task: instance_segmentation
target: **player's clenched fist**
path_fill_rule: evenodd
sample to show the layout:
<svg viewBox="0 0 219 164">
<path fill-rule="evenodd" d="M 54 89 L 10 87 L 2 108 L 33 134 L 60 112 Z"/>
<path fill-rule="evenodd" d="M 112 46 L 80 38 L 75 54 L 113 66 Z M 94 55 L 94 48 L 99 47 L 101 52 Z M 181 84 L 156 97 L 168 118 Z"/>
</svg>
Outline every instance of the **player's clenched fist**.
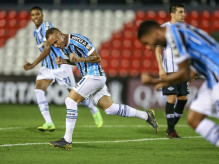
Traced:
<svg viewBox="0 0 219 164">
<path fill-rule="evenodd" d="M 55 60 L 56 64 L 58 65 L 62 64 L 66 64 L 67 63 L 66 60 L 60 57 L 56 57 Z"/>
<path fill-rule="evenodd" d="M 33 64 L 32 64 L 27 61 L 25 61 L 25 64 L 23 66 L 24 70 L 27 71 L 32 69 L 33 68 L 34 68 Z"/>
<path fill-rule="evenodd" d="M 79 59 L 74 53 L 71 53 L 69 56 L 70 61 L 73 62 L 78 62 L 78 58 Z"/>
</svg>

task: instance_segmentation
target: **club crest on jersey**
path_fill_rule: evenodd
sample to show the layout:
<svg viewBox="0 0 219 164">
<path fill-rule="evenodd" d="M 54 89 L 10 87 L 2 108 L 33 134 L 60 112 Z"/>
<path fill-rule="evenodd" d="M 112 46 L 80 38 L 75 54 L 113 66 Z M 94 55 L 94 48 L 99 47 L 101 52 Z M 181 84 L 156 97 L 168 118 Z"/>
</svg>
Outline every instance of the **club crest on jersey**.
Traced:
<svg viewBox="0 0 219 164">
<path fill-rule="evenodd" d="M 93 48 L 89 45 L 90 44 L 81 38 L 77 36 L 73 35 L 71 35 L 71 39 L 72 39 L 77 42 L 85 46 L 88 51 L 89 51 Z"/>
</svg>

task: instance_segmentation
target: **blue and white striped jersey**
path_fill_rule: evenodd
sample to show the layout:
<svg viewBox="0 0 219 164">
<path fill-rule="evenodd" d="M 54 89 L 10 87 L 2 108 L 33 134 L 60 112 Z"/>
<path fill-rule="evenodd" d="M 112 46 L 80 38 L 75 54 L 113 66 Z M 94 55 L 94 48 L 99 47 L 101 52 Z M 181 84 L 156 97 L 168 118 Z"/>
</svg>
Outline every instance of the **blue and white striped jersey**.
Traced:
<svg viewBox="0 0 219 164">
<path fill-rule="evenodd" d="M 36 40 L 37 44 L 37 46 L 42 53 L 43 50 L 43 42 L 46 41 L 46 37 L 45 36 L 48 29 L 53 27 L 51 23 L 44 21 L 38 29 L 36 28 L 34 29 L 33 34 Z M 60 57 L 64 58 L 64 56 L 61 51 L 61 50 L 52 46 L 51 45 L 51 50 L 49 54 L 47 55 L 45 59 L 42 60 L 41 66 L 45 67 L 49 69 L 56 69 L 60 67 L 55 63 L 55 57 Z"/>
<path fill-rule="evenodd" d="M 162 64 L 164 68 L 166 73 L 168 73 L 177 72 L 178 70 L 178 66 L 175 61 L 174 54 L 172 52 L 171 48 L 169 44 L 168 43 L 164 49 L 163 48 L 162 59 Z M 167 22 L 163 24 L 162 23 L 161 27 L 167 27 L 171 25 L 171 23 L 169 22 Z"/>
<path fill-rule="evenodd" d="M 69 37 L 68 44 L 63 51 L 65 55 L 69 57 L 70 54 L 73 53 L 77 55 L 79 57 L 84 57 L 86 58 L 93 53 L 96 49 L 93 45 L 89 40 L 88 38 L 79 34 L 73 33 L 74 34 L 69 34 Z M 103 76 L 105 76 L 105 74 L 100 64 L 98 63 L 89 63 L 77 62 L 76 65 L 79 70 L 82 77 L 86 75 Z"/>
<path fill-rule="evenodd" d="M 173 52 L 176 58 L 175 60 L 177 63 L 181 63 L 183 61 L 187 59 L 191 59 L 191 68 L 197 72 L 205 76 L 207 80 L 208 86 L 210 88 L 212 88 L 215 84 L 219 82 L 219 44 L 211 37 L 203 31 L 190 25 L 182 23 L 175 23 L 170 26 L 167 30 L 166 34 L 166 38 L 168 42 L 171 46 Z"/>
</svg>

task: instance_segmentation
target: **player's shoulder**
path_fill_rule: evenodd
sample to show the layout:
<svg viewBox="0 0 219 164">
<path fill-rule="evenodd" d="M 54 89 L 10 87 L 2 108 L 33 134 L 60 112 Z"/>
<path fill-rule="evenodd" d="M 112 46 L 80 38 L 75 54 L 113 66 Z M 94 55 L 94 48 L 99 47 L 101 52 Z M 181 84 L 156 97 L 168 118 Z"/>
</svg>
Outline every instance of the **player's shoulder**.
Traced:
<svg viewBox="0 0 219 164">
<path fill-rule="evenodd" d="M 171 25 L 171 23 L 169 22 L 167 22 L 163 24 L 162 23 L 161 27 L 167 27 Z"/>
<path fill-rule="evenodd" d="M 72 33 L 71 35 L 70 33 L 70 38 L 75 41 L 78 42 L 89 42 L 89 39 L 86 37 L 80 34 L 76 33 Z"/>
</svg>

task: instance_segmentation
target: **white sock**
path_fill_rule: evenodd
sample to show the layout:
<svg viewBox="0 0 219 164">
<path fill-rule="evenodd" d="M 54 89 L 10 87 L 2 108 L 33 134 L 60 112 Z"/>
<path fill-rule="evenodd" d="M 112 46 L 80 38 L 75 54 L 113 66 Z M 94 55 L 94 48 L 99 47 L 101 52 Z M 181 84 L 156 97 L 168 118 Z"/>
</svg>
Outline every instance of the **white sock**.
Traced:
<svg viewBox="0 0 219 164">
<path fill-rule="evenodd" d="M 198 133 L 205 138 L 205 139 L 218 147 L 219 147 L 219 126 L 215 123 L 212 121 L 208 119 L 203 119 L 199 124 L 195 130 Z"/>
<path fill-rule="evenodd" d="M 71 98 L 67 97 L 65 101 L 66 106 L 67 110 L 66 121 L 66 129 L 64 137 L 65 141 L 69 142 L 70 144 L 72 141 L 73 131 L 74 129 L 78 114 L 77 105 L 77 103 L 73 100 Z"/>
<path fill-rule="evenodd" d="M 93 104 L 89 99 L 84 99 L 86 100 L 83 100 L 80 104 L 85 106 L 89 108 L 92 114 L 96 114 L 98 112 L 98 108 L 95 106 Z"/>
<path fill-rule="evenodd" d="M 144 111 L 136 110 L 136 117 L 146 120 L 148 119 L 148 114 Z"/>
<path fill-rule="evenodd" d="M 110 115 L 119 115 L 125 117 L 136 117 L 146 120 L 148 119 L 148 116 L 146 112 L 138 110 L 127 105 L 121 104 L 112 104 L 110 107 L 105 110 L 106 113 Z"/>
<path fill-rule="evenodd" d="M 35 89 L 34 91 L 36 96 L 37 101 L 39 109 L 40 109 L 41 113 L 45 120 L 45 122 L 52 123 L 53 123 L 53 122 L 50 115 L 48 103 L 45 96 L 45 91 L 39 89 Z"/>
</svg>

